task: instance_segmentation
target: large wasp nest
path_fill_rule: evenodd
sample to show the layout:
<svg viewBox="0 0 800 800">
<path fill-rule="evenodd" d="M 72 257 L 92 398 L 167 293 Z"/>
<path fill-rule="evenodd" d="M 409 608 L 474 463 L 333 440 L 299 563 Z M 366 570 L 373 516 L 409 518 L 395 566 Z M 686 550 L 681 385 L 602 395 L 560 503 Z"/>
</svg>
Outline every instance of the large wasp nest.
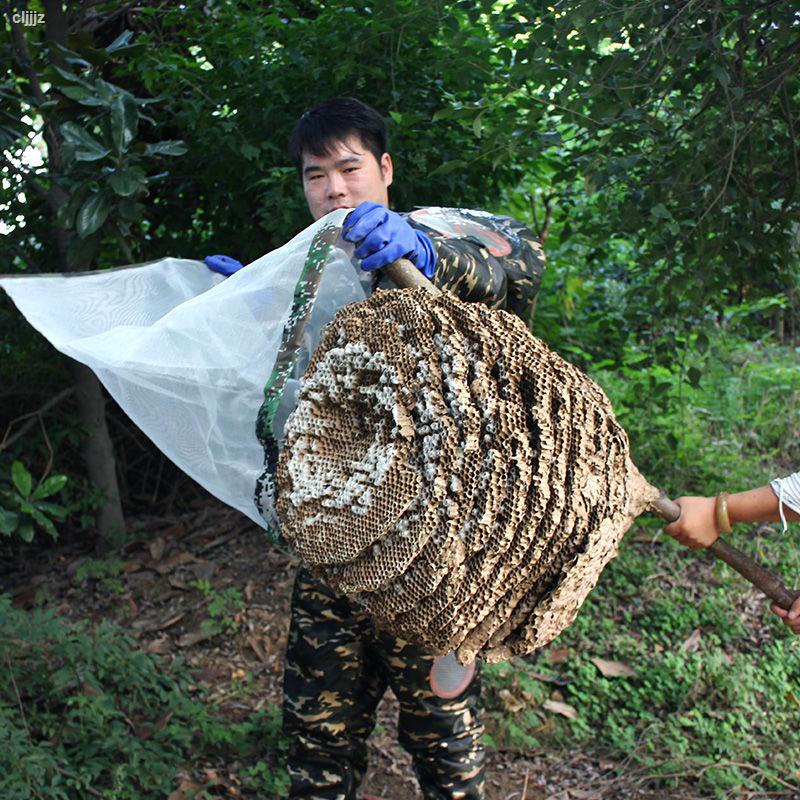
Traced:
<svg viewBox="0 0 800 800">
<path fill-rule="evenodd" d="M 659 493 L 641 477 L 630 457 L 628 440 L 601 388 L 534 337 L 517 317 L 443 295 L 433 298 L 421 288 L 380 292 L 339 312 L 327 328 L 304 377 L 296 409 L 288 420 L 277 476 L 277 508 L 284 534 L 319 578 L 365 607 L 379 626 L 439 653 L 454 650 L 462 664 L 479 655 L 490 661 L 528 653 L 554 639 L 572 620 L 632 521 Z"/>
</svg>

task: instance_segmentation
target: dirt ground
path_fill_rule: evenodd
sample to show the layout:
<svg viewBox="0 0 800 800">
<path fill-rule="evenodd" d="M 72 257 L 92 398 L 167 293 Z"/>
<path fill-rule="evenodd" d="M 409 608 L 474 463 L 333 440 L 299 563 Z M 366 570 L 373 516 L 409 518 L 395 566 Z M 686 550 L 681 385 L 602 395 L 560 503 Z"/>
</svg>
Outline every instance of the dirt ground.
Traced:
<svg viewBox="0 0 800 800">
<path fill-rule="evenodd" d="M 132 521 L 133 538 L 122 551 L 121 590 L 110 591 L 93 581 L 77 581 L 78 569 L 93 555 L 90 543 L 56 546 L 19 572 L 19 563 L 0 565 L 0 589 L 12 593 L 16 606 L 29 607 L 44 593 L 48 603 L 68 618 L 111 618 L 130 629 L 145 651 L 168 657 L 179 652 L 189 663 L 194 679 L 209 691 L 209 700 L 233 721 L 280 701 L 284 649 L 288 626 L 289 602 L 296 560 L 268 542 L 263 531 L 241 515 L 214 500 L 203 498 L 192 512 L 173 518 L 140 517 Z M 697 796 L 690 789 L 667 795 L 622 762 L 584 753 L 491 753 L 487 770 L 487 800 L 579 800 L 585 798 L 684 798 Z M 421 798 L 408 757 L 396 742 L 397 703 L 389 691 L 378 710 L 378 724 L 370 740 L 370 768 L 361 793 L 389 800 L 417 800 Z M 209 596 L 191 584 L 206 580 L 217 594 L 236 586 L 244 599 L 244 608 L 235 615 L 232 632 L 210 636 L 200 625 L 208 616 Z M 240 763 L 198 765 L 219 798 L 248 796 L 240 791 L 236 772 Z"/>
</svg>

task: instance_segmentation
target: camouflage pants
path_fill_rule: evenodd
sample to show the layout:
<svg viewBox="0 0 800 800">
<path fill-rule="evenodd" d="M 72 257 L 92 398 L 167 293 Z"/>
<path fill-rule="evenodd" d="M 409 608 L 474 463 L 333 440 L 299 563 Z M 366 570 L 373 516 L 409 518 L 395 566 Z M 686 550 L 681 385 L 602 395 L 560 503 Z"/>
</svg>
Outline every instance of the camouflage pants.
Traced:
<svg viewBox="0 0 800 800">
<path fill-rule="evenodd" d="M 366 616 L 301 567 L 295 581 L 284 684 L 284 730 L 293 743 L 288 761 L 292 784 L 290 797 L 320 800 L 355 800 L 357 788 L 366 770 L 367 754 L 366 740 L 375 725 L 375 710 L 388 685 L 401 705 L 398 723 L 400 743 L 412 756 L 416 774 L 426 800 L 479 800 L 484 797 L 482 725 L 478 717 L 479 682 L 477 675 L 461 695 L 448 701 L 434 696 L 427 681 L 434 657 L 417 647 L 383 633 L 376 633 Z"/>
</svg>

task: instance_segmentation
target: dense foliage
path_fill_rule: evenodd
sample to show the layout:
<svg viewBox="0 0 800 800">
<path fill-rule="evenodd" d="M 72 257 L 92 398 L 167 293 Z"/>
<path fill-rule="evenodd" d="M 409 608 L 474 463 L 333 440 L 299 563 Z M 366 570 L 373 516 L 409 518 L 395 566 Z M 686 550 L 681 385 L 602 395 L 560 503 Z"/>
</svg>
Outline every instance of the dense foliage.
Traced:
<svg viewBox="0 0 800 800">
<path fill-rule="evenodd" d="M 198 751 L 231 759 L 251 750 L 262 754 L 283 747 L 274 717 L 266 713 L 253 715 L 247 722 L 235 725 L 215 715 L 200 698 L 190 696 L 191 677 L 184 663 L 161 664 L 157 657 L 144 652 L 126 632 L 107 620 L 94 627 L 87 622 L 70 623 L 51 610 L 20 611 L 12 607 L 9 596 L 0 594 L 0 644 L 3 654 L 4 679 L 0 693 L 0 782 L 4 797 L 15 800 L 102 797 L 136 800 L 163 798 L 171 794 L 178 774 L 190 773 Z M 286 773 L 263 764 L 259 781 L 261 789 L 284 786 Z M 196 796 L 203 787 L 198 784 L 193 792 L 180 792 L 180 796 Z"/>
</svg>

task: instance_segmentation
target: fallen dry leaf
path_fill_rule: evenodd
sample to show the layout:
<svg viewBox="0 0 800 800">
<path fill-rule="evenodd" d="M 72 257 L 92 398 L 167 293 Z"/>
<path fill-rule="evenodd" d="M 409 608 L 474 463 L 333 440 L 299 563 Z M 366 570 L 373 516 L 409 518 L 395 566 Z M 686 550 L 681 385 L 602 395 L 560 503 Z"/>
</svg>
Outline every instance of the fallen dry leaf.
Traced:
<svg viewBox="0 0 800 800">
<path fill-rule="evenodd" d="M 537 672 L 530 673 L 530 677 L 538 681 L 558 685 L 565 685 L 569 683 L 569 679 L 567 677 L 555 675 L 549 675 Z"/>
<path fill-rule="evenodd" d="M 186 616 L 186 612 L 181 612 L 165 620 L 163 619 L 142 618 L 135 620 L 131 623 L 131 627 L 135 630 L 144 633 L 154 632 L 163 630 L 173 626 Z"/>
<path fill-rule="evenodd" d="M 570 719 L 578 719 L 578 712 L 574 707 L 564 702 L 552 700 L 547 700 L 542 704 L 542 708 Z"/>
<path fill-rule="evenodd" d="M 166 574 L 176 567 L 183 564 L 195 562 L 198 559 L 192 554 L 186 551 L 182 551 L 172 555 L 159 563 L 150 562 L 147 566 L 162 575 Z"/>
<path fill-rule="evenodd" d="M 160 628 L 161 630 L 166 629 L 173 626 L 183 619 L 186 615 L 186 612 L 180 612 L 166 620 L 162 623 Z"/>
<path fill-rule="evenodd" d="M 149 543 L 148 547 L 151 558 L 154 561 L 160 561 L 163 557 L 166 547 L 166 541 L 160 536 Z"/>
<path fill-rule="evenodd" d="M 179 787 L 168 796 L 167 800 L 189 800 L 198 796 L 199 793 L 205 789 L 205 785 L 191 780 L 183 780 Z"/>
<path fill-rule="evenodd" d="M 157 639 L 150 642 L 145 649 L 148 653 L 160 655 L 166 655 L 171 652 L 171 648 L 169 640 L 166 636 L 162 638 Z"/>
<path fill-rule="evenodd" d="M 154 724 L 154 730 L 159 731 L 163 729 L 168 723 L 174 715 L 174 710 L 169 710 L 160 717 L 157 720 Z"/>
<path fill-rule="evenodd" d="M 635 677 L 636 673 L 632 668 L 623 662 L 603 659 L 597 657 L 589 659 L 598 669 L 604 677 Z"/>
<path fill-rule="evenodd" d="M 178 646 L 183 648 L 192 646 L 200 642 L 214 638 L 216 634 L 215 632 L 207 631 L 194 631 L 186 634 L 180 637 L 177 642 Z"/>
<path fill-rule="evenodd" d="M 246 642 L 261 662 L 266 664 L 269 659 L 266 651 L 264 648 L 260 639 L 254 635 L 248 635 L 245 640 Z"/>
<path fill-rule="evenodd" d="M 186 529 L 184 523 L 178 523 L 161 531 L 160 535 L 165 538 L 181 538 L 186 535 Z"/>
<path fill-rule="evenodd" d="M 555 648 L 547 651 L 547 657 L 549 662 L 554 665 L 562 663 L 567 660 L 569 653 L 569 648 Z"/>
<path fill-rule="evenodd" d="M 215 562 L 201 559 L 194 559 L 195 563 L 187 568 L 198 580 L 207 580 L 214 576 L 219 569 L 218 565 Z"/>
<path fill-rule="evenodd" d="M 525 702 L 514 695 L 507 689 L 503 689 L 499 691 L 499 696 L 506 710 L 510 713 L 516 713 L 525 708 Z"/>
<path fill-rule="evenodd" d="M 680 650 L 687 652 L 696 652 L 699 648 L 701 637 L 701 633 L 699 628 L 695 628 L 689 636 L 680 646 Z"/>
</svg>

